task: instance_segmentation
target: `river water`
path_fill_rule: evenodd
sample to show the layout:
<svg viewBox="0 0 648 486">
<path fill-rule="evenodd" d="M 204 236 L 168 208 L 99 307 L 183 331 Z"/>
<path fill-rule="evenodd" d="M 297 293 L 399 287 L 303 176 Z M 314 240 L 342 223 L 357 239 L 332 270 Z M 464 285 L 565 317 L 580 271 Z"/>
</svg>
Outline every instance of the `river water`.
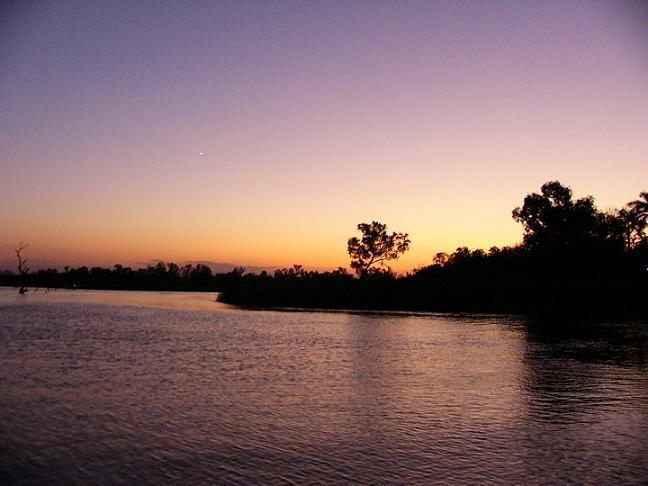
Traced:
<svg viewBox="0 0 648 486">
<path fill-rule="evenodd" d="M 542 323 L 511 316 L 257 311 L 236 309 L 215 302 L 215 294 L 183 293 L 66 291 L 28 293 L 19 297 L 15 289 L 0 289 L 0 483 L 265 483 L 344 482 L 420 484 L 450 483 L 640 483 L 648 478 L 648 323 L 614 323 L 580 326 L 567 322 Z"/>
</svg>

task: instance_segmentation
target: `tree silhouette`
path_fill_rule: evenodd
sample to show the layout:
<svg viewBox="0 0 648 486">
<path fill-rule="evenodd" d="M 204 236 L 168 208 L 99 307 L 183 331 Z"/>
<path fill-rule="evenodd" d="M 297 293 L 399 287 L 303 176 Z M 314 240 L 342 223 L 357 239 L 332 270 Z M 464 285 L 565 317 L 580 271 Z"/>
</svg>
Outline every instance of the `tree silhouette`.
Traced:
<svg viewBox="0 0 648 486">
<path fill-rule="evenodd" d="M 631 207 L 631 209 L 641 214 L 645 219 L 648 215 L 648 192 L 640 192 L 640 199 L 632 201 L 627 205 Z"/>
<path fill-rule="evenodd" d="M 532 250 L 553 250 L 559 248 L 582 249 L 587 243 L 600 238 L 604 239 L 606 230 L 603 219 L 603 215 L 596 209 L 593 198 L 589 196 L 573 201 L 571 188 L 562 185 L 558 180 L 545 183 L 541 187 L 541 194 L 533 193 L 526 196 L 522 207 L 515 208 L 512 213 L 513 219 L 523 224 L 525 232 L 523 239 L 526 247 Z"/>
<path fill-rule="evenodd" d="M 629 248 L 647 241 L 646 229 L 648 226 L 648 192 L 640 192 L 640 199 L 634 200 L 630 202 L 626 205 L 627 209 L 622 209 L 619 213 L 626 225 L 627 230 L 627 241 Z"/>
<path fill-rule="evenodd" d="M 372 265 L 379 264 L 383 265 L 385 261 L 398 259 L 400 255 L 409 249 L 410 240 L 407 233 L 396 233 L 388 234 L 386 225 L 373 220 L 372 224 L 362 223 L 358 224 L 357 228 L 362 234 L 362 238 L 353 237 L 348 240 L 347 245 L 348 252 L 352 260 L 350 265 L 360 277 L 366 276 L 369 272 Z"/>
<path fill-rule="evenodd" d="M 17 267 L 20 278 L 21 283 L 19 291 L 19 294 L 24 294 L 27 292 L 27 288 L 25 286 L 25 276 L 29 273 L 29 269 L 27 265 L 28 260 L 23 257 L 23 252 L 29 245 L 28 243 L 24 243 L 21 241 L 18 247 L 14 248 L 18 263 Z"/>
</svg>

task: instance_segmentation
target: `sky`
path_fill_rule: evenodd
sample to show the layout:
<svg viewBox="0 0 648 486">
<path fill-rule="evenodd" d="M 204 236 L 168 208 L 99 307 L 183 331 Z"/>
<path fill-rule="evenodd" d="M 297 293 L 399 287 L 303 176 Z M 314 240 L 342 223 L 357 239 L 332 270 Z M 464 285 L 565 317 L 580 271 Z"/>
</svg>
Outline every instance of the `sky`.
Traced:
<svg viewBox="0 0 648 486">
<path fill-rule="evenodd" d="M 430 263 L 435 253 L 463 246 L 487 248 L 518 243 L 523 230 L 511 218 L 511 210 L 546 181 L 558 180 L 572 188 L 576 196 L 593 195 L 600 208 L 618 208 L 648 189 L 648 4 L 640 1 L 320 1 L 63 1 L 3 2 L 0 8 L 0 268 L 15 267 L 13 247 L 25 240 L 33 266 L 144 264 L 154 261 L 206 261 L 252 269 L 299 265 L 320 269 L 349 265 L 346 244 L 360 222 L 381 221 L 392 231 L 409 232 L 412 249 L 392 266 L 401 272 Z"/>
</svg>

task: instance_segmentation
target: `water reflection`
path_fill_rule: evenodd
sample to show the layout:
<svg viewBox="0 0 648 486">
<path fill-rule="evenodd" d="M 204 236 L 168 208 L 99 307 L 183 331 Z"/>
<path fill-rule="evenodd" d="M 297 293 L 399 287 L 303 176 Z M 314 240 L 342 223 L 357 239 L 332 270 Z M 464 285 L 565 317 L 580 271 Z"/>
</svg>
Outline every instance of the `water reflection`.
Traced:
<svg viewBox="0 0 648 486">
<path fill-rule="evenodd" d="M 214 296 L 185 294 L 75 293 L 29 297 L 19 302 L 0 291 L 0 482 L 165 482 L 169 481 L 226 482 L 390 482 L 422 484 L 433 482 L 639 482 L 648 472 L 643 456 L 648 420 L 646 378 L 646 327 L 618 324 L 577 330 L 520 320 L 516 317 L 401 315 L 230 310 L 209 300 Z"/>
<path fill-rule="evenodd" d="M 94 304 L 119 305 L 190 310 L 225 311 L 232 308 L 230 306 L 216 302 L 217 293 L 211 292 L 181 292 L 159 291 L 111 291 L 52 289 L 33 288 L 23 295 L 19 295 L 15 288 L 0 288 L 0 305 L 64 304 Z"/>
<path fill-rule="evenodd" d="M 646 346 L 646 326 L 636 323 L 582 324 L 571 322 L 545 322 L 531 320 L 521 323 L 524 338 L 524 387 L 520 396 L 525 413 L 517 428 L 521 445 L 529 450 L 525 463 L 529 477 L 552 471 L 556 481 L 565 482 L 578 478 L 591 477 L 593 464 L 604 465 L 612 457 L 621 458 L 625 466 L 605 473 L 606 477 L 629 482 L 644 470 L 646 440 L 648 436 L 648 395 L 645 360 Z M 569 437 L 569 441 L 556 439 L 557 435 Z M 626 438 L 619 443 L 618 436 Z"/>
</svg>

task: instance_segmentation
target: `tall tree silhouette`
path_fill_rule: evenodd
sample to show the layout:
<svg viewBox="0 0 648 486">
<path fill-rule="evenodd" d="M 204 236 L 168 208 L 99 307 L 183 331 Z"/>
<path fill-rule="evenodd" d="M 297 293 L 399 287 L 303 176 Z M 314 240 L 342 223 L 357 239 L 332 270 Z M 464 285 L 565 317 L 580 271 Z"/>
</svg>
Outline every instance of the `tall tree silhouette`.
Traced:
<svg viewBox="0 0 648 486">
<path fill-rule="evenodd" d="M 348 252 L 351 258 L 351 268 L 361 277 L 365 276 L 369 272 L 372 265 L 379 264 L 383 265 L 385 261 L 395 260 L 403 253 L 409 249 L 410 240 L 407 233 L 396 233 L 388 234 L 386 225 L 373 220 L 371 224 L 363 223 L 358 224 L 357 228 L 362 234 L 362 238 L 353 237 L 348 240 L 347 245 Z"/>
<path fill-rule="evenodd" d="M 541 193 L 533 193 L 526 196 L 522 207 L 515 208 L 512 213 L 513 219 L 523 224 L 525 232 L 523 239 L 526 247 L 532 250 L 581 249 L 590 242 L 597 239 L 604 232 L 602 216 L 597 210 L 591 196 L 573 200 L 571 189 L 556 181 L 552 181 L 541 185 Z"/>
</svg>

